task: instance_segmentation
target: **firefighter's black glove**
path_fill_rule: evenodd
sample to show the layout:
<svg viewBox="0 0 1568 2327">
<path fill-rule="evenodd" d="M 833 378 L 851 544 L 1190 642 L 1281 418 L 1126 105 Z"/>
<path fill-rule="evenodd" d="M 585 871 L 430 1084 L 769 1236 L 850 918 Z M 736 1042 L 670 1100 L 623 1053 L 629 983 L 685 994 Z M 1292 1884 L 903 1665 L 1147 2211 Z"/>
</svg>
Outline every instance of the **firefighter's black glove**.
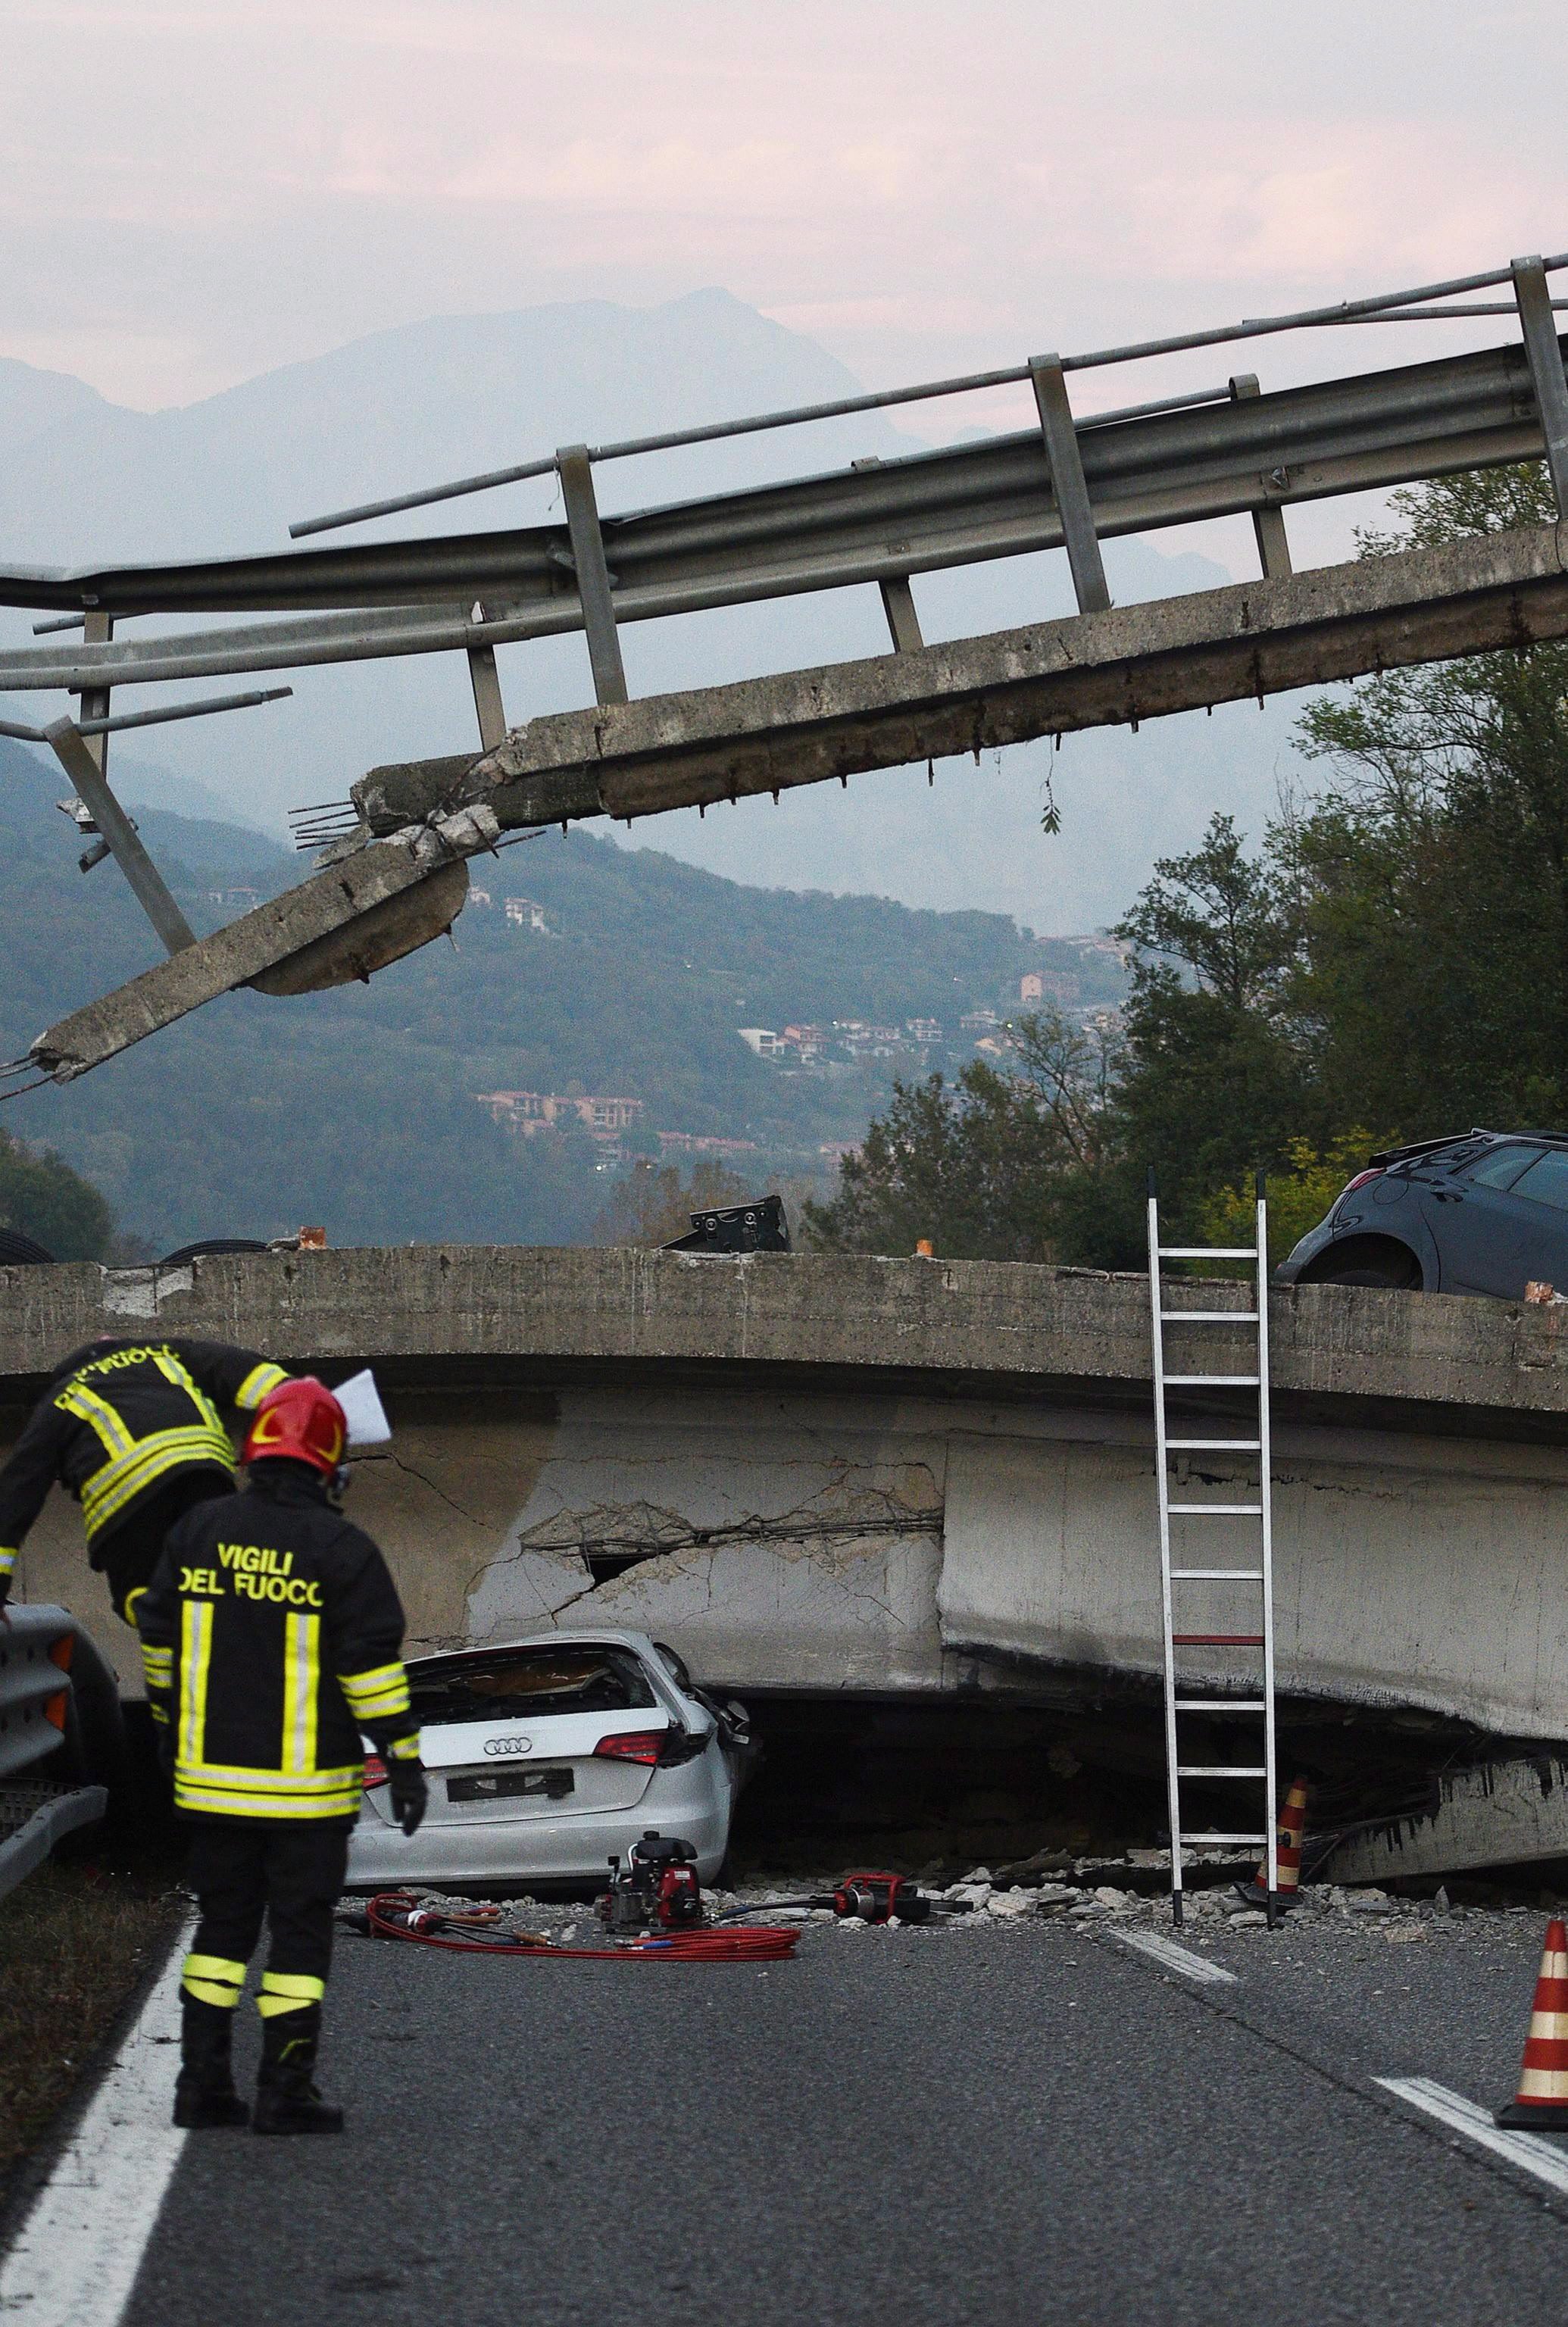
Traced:
<svg viewBox="0 0 1568 2327">
<path fill-rule="evenodd" d="M 423 1819 L 428 1804 L 428 1789 L 423 1766 L 417 1760 L 403 1761 L 389 1759 L 387 1763 L 393 1815 L 406 1837 L 413 1837 Z"/>
</svg>

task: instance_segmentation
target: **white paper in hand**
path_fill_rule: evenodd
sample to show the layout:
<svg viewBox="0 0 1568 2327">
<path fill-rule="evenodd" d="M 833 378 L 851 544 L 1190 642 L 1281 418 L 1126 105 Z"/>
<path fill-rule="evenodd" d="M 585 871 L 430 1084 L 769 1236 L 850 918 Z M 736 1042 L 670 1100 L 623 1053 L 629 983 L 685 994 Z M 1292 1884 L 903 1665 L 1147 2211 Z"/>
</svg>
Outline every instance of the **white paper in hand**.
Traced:
<svg viewBox="0 0 1568 2327">
<path fill-rule="evenodd" d="M 388 1443 L 393 1433 L 381 1403 L 373 1374 L 368 1368 L 338 1387 L 333 1393 L 344 1413 L 348 1427 L 348 1443 L 352 1447 Z"/>
</svg>

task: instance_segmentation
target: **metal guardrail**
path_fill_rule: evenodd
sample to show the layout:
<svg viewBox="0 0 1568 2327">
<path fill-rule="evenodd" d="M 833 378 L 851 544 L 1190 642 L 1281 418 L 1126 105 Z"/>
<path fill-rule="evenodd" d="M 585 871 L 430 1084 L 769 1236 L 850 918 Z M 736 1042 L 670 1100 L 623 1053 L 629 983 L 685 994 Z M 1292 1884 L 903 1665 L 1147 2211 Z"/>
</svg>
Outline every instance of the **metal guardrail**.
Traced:
<svg viewBox="0 0 1568 2327">
<path fill-rule="evenodd" d="M 109 614 L 294 612 L 295 620 L 172 637 L 0 650 L 0 689 L 78 688 L 194 679 L 382 657 L 479 649 L 583 629 L 570 525 L 555 525 L 190 564 L 88 569 L 57 577 L 0 572 L 0 602 L 65 605 L 89 594 Z M 1525 349 L 1504 348 L 1262 395 L 1240 381 L 1228 400 L 1079 430 L 1077 441 L 1095 541 L 1239 513 L 1276 519 L 1293 504 L 1541 456 L 1545 443 Z M 600 525 L 614 624 L 910 576 L 1064 546 L 1066 530 L 1044 436 L 1035 429 L 901 459 L 611 518 Z"/>
<path fill-rule="evenodd" d="M 66 1610 L 51 1604 L 12 1604 L 0 1626 L 0 1897 L 14 1887 L 46 1856 L 59 1835 L 103 1815 L 108 1799 L 103 1782 L 120 1744 L 118 1694 L 112 1675 L 92 1640 Z M 46 1777 L 42 1765 L 55 1764 Z"/>
<path fill-rule="evenodd" d="M 71 1668 L 77 1653 L 78 1627 L 63 1609 L 47 1606 L 19 1605 L 7 1611 L 9 1621 L 0 1621 L 0 1780 L 7 1780 L 55 1752 L 64 1742 L 73 1692 Z"/>
<path fill-rule="evenodd" d="M 63 1835 L 102 1818 L 107 1808 L 108 1793 L 103 1785 L 53 1785 L 35 1780 L 0 1788 L 0 1899 L 14 1890 L 47 1858 Z"/>
<path fill-rule="evenodd" d="M 1568 505 L 1568 390 L 1546 276 L 1568 265 L 1565 254 L 1377 298 L 938 382 L 556 455 L 306 523 L 308 532 L 554 471 L 566 513 L 560 524 L 257 556 L 108 567 L 0 570 L 0 603 L 86 610 L 83 644 L 0 652 L 0 689 L 85 689 L 100 717 L 109 687 L 443 650 L 489 657 L 497 644 L 585 629 L 599 702 L 626 700 L 618 624 L 870 582 L 882 584 L 895 647 L 920 643 L 911 604 L 888 600 L 913 574 L 1066 546 L 1082 610 L 1108 604 L 1098 545 L 1105 538 L 1251 511 L 1265 573 L 1290 570 L 1281 513 L 1292 504 L 1546 454 L 1562 504 Z M 594 496 L 593 463 L 1008 382 L 1032 384 L 1041 427 L 937 452 L 602 519 Z M 1261 394 L 1255 376 L 1236 375 L 1227 387 L 1078 420 L 1067 402 L 1069 371 L 1319 325 L 1430 314 L 1431 300 L 1501 283 L 1512 285 L 1522 344 Z M 112 641 L 113 621 L 135 615 L 285 612 L 295 621 L 173 638 Z M 482 742 L 499 741 L 499 689 L 485 702 L 474 670 Z M 1492 304 L 1441 310 L 1449 316 L 1499 313 Z"/>
</svg>

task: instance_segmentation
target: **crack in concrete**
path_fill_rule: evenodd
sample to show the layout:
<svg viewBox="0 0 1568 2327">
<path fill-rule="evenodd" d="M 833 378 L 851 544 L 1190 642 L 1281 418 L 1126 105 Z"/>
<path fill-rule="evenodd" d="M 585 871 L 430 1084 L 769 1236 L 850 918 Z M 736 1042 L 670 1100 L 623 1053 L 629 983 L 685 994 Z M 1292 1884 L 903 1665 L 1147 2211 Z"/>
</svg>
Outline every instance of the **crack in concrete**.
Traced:
<svg viewBox="0 0 1568 2327">
<path fill-rule="evenodd" d="M 388 1449 L 388 1457 L 400 1471 L 417 1479 L 470 1525 L 477 1526 L 479 1522 L 475 1515 L 459 1503 L 436 1482 L 415 1464 L 407 1461 L 392 1449 Z"/>
</svg>

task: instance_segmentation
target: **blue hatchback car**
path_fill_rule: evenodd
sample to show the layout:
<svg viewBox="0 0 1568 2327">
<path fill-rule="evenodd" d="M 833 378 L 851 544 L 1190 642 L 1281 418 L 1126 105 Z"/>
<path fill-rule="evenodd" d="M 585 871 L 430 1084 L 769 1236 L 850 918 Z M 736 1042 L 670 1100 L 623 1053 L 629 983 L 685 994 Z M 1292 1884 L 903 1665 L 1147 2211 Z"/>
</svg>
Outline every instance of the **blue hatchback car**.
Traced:
<svg viewBox="0 0 1568 2327">
<path fill-rule="evenodd" d="M 1349 1182 L 1322 1222 L 1302 1238 L 1275 1272 L 1275 1282 L 1363 1285 L 1520 1299 L 1532 1279 L 1568 1292 L 1568 1135 L 1533 1132 L 1501 1133 L 1477 1128 L 1469 1133 L 1386 1151 Z"/>
</svg>

